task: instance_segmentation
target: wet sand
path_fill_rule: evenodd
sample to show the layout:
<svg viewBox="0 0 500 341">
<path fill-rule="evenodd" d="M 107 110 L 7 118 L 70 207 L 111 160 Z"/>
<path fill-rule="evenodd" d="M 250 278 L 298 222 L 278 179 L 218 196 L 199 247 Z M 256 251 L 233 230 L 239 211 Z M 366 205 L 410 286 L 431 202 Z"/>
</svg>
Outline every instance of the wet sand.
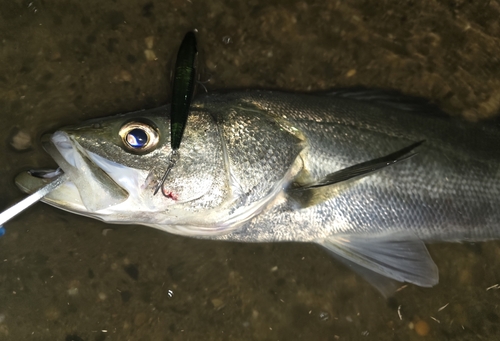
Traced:
<svg viewBox="0 0 500 341">
<path fill-rule="evenodd" d="M 500 102 L 500 7 L 499 1 L 383 1 L 377 2 L 305 1 L 131 1 L 106 2 L 69 0 L 62 2 L 5 2 L 0 13 L 0 108 L 4 137 L 0 146 L 0 207 L 5 207 L 24 197 L 12 182 L 16 174 L 23 169 L 55 166 L 38 142 L 41 133 L 86 119 L 157 106 L 168 102 L 171 68 L 181 39 L 187 30 L 196 28 L 205 67 L 201 76 L 209 89 L 253 88 L 310 91 L 357 85 L 393 89 L 431 99 L 451 115 L 479 121 L 499 114 Z M 440 270 L 440 284 L 429 290 L 408 285 L 387 301 L 359 277 L 330 258 L 322 249 L 310 244 L 239 244 L 186 239 L 141 226 L 109 225 L 38 204 L 7 225 L 7 234 L 0 239 L 0 340 L 138 340 L 143 341 L 192 340 L 494 340 L 499 333 L 500 267 L 500 243 L 429 245 L 430 252 Z"/>
</svg>

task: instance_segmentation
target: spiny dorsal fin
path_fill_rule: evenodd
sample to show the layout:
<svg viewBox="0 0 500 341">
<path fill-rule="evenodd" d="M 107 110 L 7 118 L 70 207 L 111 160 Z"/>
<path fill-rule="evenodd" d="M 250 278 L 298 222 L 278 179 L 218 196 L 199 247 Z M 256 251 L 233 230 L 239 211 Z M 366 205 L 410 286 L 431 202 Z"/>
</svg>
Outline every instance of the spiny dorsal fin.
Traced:
<svg viewBox="0 0 500 341">
<path fill-rule="evenodd" d="M 448 116 L 436 105 L 424 98 L 408 95 L 395 90 L 381 89 L 371 89 L 363 87 L 352 87 L 350 88 L 341 88 L 326 92 L 330 96 L 334 96 L 361 101 L 369 102 L 389 107 L 394 109 L 413 112 L 426 113 L 430 113 L 434 115 L 439 114 L 444 116 Z"/>
</svg>

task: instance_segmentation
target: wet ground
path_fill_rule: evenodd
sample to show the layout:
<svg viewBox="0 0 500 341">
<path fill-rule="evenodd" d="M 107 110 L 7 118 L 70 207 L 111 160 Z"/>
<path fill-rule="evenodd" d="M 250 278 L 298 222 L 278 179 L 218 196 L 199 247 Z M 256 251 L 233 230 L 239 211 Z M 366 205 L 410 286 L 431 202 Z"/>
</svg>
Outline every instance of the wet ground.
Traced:
<svg viewBox="0 0 500 341">
<path fill-rule="evenodd" d="M 85 1 L 0 0 L 0 119 L 4 137 L 0 145 L 0 207 L 5 207 L 24 197 L 13 183 L 14 176 L 22 169 L 54 166 L 37 142 L 40 134 L 62 125 L 115 113 L 158 106 L 168 101 L 169 73 L 179 43 L 187 29 L 196 28 L 206 67 L 204 73 L 210 89 L 256 87 L 295 90 L 319 90 L 352 85 L 394 89 L 432 99 L 452 115 L 481 120 L 499 113 L 500 104 L 500 5 L 498 1 L 282 1 L 278 0 L 220 1 L 171 0 Z M 430 251 L 440 270 L 440 285 L 428 290 L 408 285 L 387 301 L 369 285 L 313 245 L 283 244 L 237 244 L 195 240 L 174 236 L 145 227 L 108 225 L 38 204 L 7 225 L 7 234 L 0 239 L 0 340 L 135 340 L 139 341 L 198 340 L 494 340 L 500 332 L 500 263 L 500 243 L 430 245 Z"/>
</svg>

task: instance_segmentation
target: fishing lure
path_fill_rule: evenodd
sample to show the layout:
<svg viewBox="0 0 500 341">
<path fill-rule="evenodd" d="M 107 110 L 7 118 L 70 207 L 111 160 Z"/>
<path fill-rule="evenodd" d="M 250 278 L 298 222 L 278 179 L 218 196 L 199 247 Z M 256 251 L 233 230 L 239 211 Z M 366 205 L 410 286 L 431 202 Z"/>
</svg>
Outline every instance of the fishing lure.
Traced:
<svg viewBox="0 0 500 341">
<path fill-rule="evenodd" d="M 189 109 L 194 91 L 196 70 L 195 64 L 197 53 L 197 45 L 195 33 L 191 31 L 185 35 L 178 52 L 175 66 L 172 95 L 171 112 L 171 122 L 170 126 L 171 136 L 171 147 L 172 151 L 169 158 L 166 171 L 154 190 L 155 196 L 163 185 L 175 164 L 178 159 L 178 150 L 181 143 L 188 117 Z"/>
<path fill-rule="evenodd" d="M 172 94 L 171 113 L 171 144 L 172 150 L 178 150 L 180 146 L 184 131 L 187 121 L 189 109 L 194 91 L 194 81 L 196 73 L 195 63 L 197 52 L 197 44 L 194 32 L 188 32 L 185 36 L 178 51 L 175 69 Z"/>
</svg>

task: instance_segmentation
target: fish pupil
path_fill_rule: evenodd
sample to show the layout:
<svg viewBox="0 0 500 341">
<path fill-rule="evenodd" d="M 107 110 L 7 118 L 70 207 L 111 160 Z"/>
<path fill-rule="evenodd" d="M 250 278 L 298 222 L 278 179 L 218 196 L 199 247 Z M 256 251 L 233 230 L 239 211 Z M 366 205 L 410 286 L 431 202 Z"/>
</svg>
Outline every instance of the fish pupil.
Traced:
<svg viewBox="0 0 500 341">
<path fill-rule="evenodd" d="M 128 144 L 132 147 L 136 148 L 140 148 L 144 147 L 147 143 L 148 139 L 148 137 L 145 131 L 141 129 L 137 128 L 135 128 L 128 133 L 126 139 Z"/>
</svg>

